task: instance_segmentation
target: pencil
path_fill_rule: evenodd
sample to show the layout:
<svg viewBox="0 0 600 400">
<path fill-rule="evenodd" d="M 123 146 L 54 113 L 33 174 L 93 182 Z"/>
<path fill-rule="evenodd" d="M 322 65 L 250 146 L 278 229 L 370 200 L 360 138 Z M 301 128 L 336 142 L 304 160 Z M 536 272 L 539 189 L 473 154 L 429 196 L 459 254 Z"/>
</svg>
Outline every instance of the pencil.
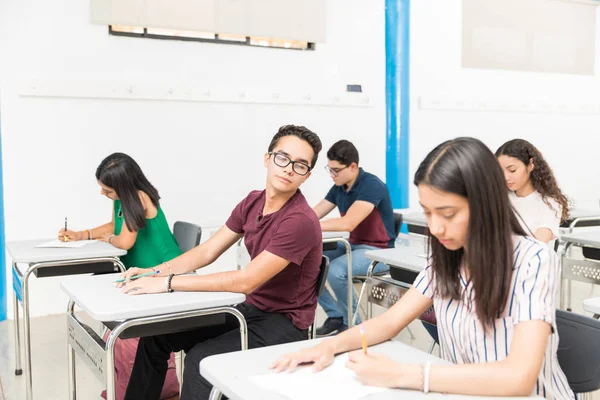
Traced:
<svg viewBox="0 0 600 400">
<path fill-rule="evenodd" d="M 64 240 L 65 242 L 69 241 L 69 237 L 66 235 L 67 229 L 67 217 L 65 217 L 65 225 L 64 229 L 65 233 Z"/>
<path fill-rule="evenodd" d="M 138 275 L 132 277 L 131 280 L 134 280 L 139 278 L 153 275 L 158 274 L 160 274 L 160 270 L 155 270 L 157 271 L 154 271 Z M 115 281 L 117 283 L 125 282 L 125 278 L 121 278 Z"/>
<path fill-rule="evenodd" d="M 362 326 L 360 326 L 360 330 L 362 346 L 364 354 L 367 355 L 367 342 L 365 334 L 364 329 Z"/>
</svg>

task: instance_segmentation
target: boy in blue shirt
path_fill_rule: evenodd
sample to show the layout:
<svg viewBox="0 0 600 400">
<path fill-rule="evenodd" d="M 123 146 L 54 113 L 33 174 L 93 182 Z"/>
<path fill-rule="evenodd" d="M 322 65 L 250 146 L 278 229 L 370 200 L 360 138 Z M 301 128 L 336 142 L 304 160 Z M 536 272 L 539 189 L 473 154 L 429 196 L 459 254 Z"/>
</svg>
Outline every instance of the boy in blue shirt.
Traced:
<svg viewBox="0 0 600 400">
<path fill-rule="evenodd" d="M 327 152 L 328 164 L 326 168 L 335 183 L 325 197 L 313 209 L 320 220 L 337 207 L 341 217 L 321 221 L 322 231 L 350 231 L 349 241 L 352 248 L 352 275 L 366 275 L 370 261 L 364 255 L 367 250 L 394 247 L 395 235 L 393 209 L 387 185 L 376 176 L 365 171 L 359 167 L 359 155 L 355 146 L 347 140 L 339 140 Z M 328 315 L 327 321 L 317 330 L 317 335 L 325 335 L 346 330 L 348 326 L 347 315 L 347 298 L 348 270 L 345 246 L 339 244 L 337 249 L 324 252 L 330 259 L 328 281 L 336 299 L 328 289 L 319 297 L 318 301 Z M 388 267 L 379 263 L 374 272 L 384 271 Z M 353 310 L 356 309 L 356 297 L 353 296 Z"/>
</svg>

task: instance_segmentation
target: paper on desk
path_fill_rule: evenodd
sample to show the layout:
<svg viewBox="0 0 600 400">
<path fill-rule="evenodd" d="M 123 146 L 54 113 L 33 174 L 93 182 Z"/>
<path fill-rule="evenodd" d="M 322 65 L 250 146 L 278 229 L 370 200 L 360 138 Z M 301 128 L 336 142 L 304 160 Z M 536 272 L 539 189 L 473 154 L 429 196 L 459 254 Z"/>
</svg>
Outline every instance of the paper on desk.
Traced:
<svg viewBox="0 0 600 400">
<path fill-rule="evenodd" d="M 95 240 L 88 240 L 72 241 L 64 242 L 56 239 L 45 243 L 40 244 L 35 246 L 37 248 L 80 248 L 88 244 L 97 241 Z"/>
<path fill-rule="evenodd" d="M 335 358 L 333 363 L 321 372 L 313 372 L 310 366 L 301 367 L 294 372 L 271 373 L 252 376 L 248 378 L 250 382 L 264 389 L 275 392 L 292 400 L 300 400 L 320 398 L 353 400 L 384 391 L 388 389 L 363 385 L 357 379 L 354 372 L 345 366 L 348 356 L 344 354 Z"/>
</svg>

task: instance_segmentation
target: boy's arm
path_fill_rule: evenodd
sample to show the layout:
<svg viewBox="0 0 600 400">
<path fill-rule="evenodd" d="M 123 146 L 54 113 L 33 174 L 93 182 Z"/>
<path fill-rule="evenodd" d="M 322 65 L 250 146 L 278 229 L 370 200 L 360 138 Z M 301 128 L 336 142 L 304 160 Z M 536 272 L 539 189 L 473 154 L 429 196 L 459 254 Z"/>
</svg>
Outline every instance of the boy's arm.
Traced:
<svg viewBox="0 0 600 400">
<path fill-rule="evenodd" d="M 321 222 L 321 227 L 323 231 L 339 231 L 352 232 L 374 209 L 374 204 L 366 201 L 359 200 L 354 202 L 343 217 L 328 219 Z"/>
<path fill-rule="evenodd" d="M 225 224 L 209 239 L 205 242 L 168 262 L 171 267 L 172 274 L 181 274 L 192 271 L 210 264 L 213 262 L 230 247 L 238 241 L 243 235 L 232 231 Z M 157 266 L 161 271 L 161 276 L 169 275 L 169 271 L 164 269 L 164 267 Z"/>
<path fill-rule="evenodd" d="M 265 250 L 256 257 L 242 270 L 230 271 L 199 276 L 176 276 L 172 278 L 171 287 L 176 291 L 222 291 L 249 294 L 255 290 L 280 272 L 289 265 L 290 261 Z"/>
<path fill-rule="evenodd" d="M 325 199 L 322 199 L 318 204 L 313 207 L 313 210 L 316 214 L 319 220 L 325 216 L 331 212 L 336 206 L 335 204 Z"/>
</svg>

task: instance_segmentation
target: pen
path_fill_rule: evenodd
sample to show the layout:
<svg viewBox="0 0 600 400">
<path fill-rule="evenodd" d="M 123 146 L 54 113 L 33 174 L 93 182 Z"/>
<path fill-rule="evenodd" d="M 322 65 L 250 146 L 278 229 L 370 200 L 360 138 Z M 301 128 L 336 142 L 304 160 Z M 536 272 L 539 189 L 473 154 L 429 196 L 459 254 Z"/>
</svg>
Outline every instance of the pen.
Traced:
<svg viewBox="0 0 600 400">
<path fill-rule="evenodd" d="M 65 233 L 64 240 L 65 242 L 70 240 L 69 239 L 69 238 L 66 233 L 67 231 L 67 217 L 65 217 L 65 225 L 64 229 Z"/>
<path fill-rule="evenodd" d="M 132 277 L 131 280 L 134 280 L 139 278 L 153 275 L 160 274 L 160 270 L 155 270 L 157 271 L 154 271 L 138 275 Z M 125 282 L 125 278 L 121 278 L 115 281 L 117 283 Z"/>
<path fill-rule="evenodd" d="M 360 327 L 360 331 L 362 344 L 363 351 L 366 356 L 367 354 L 367 342 L 365 334 L 364 329 L 361 325 Z"/>
</svg>

